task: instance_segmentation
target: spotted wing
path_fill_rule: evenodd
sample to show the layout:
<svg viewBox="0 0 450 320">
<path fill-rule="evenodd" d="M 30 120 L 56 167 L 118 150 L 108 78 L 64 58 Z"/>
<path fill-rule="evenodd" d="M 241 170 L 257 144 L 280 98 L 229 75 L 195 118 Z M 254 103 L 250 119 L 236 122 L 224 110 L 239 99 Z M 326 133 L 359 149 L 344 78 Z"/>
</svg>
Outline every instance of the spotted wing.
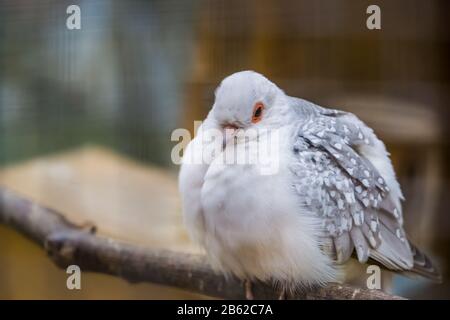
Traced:
<svg viewBox="0 0 450 320">
<path fill-rule="evenodd" d="M 413 267 L 413 259 L 412 252 L 403 230 L 400 202 L 392 195 L 391 188 L 372 163 L 358 151 L 358 147 L 373 145 L 379 141 L 367 126 L 342 112 L 335 112 L 322 109 L 318 114 L 300 123 L 296 135 L 293 149 L 297 156 L 292 168 L 295 175 L 295 188 L 305 205 L 310 206 L 322 219 L 325 233 L 333 239 L 337 262 L 344 263 L 355 249 L 360 262 L 365 262 L 370 257 L 395 270 L 407 270 Z"/>
</svg>

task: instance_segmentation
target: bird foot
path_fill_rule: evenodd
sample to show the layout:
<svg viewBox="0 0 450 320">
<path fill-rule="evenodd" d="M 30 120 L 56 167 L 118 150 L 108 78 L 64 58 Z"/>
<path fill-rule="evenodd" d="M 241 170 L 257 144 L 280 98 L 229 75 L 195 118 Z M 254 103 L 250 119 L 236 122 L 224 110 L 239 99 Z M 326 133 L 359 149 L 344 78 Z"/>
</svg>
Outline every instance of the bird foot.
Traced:
<svg viewBox="0 0 450 320">
<path fill-rule="evenodd" d="M 280 294 L 278 298 L 278 300 L 287 300 L 287 294 L 286 289 L 284 286 L 281 290 Z"/>
<path fill-rule="evenodd" d="M 251 281 L 246 279 L 245 281 L 244 279 L 245 296 L 247 300 L 253 300 L 254 298 L 252 290 L 252 285 Z"/>
</svg>

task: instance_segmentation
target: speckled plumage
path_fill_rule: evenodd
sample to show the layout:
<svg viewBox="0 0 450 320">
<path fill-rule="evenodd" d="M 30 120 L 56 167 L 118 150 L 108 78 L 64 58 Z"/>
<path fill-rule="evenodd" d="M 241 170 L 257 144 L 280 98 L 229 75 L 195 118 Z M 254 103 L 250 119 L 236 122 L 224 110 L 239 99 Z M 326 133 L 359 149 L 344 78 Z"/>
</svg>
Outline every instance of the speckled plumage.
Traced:
<svg viewBox="0 0 450 320">
<path fill-rule="evenodd" d="M 224 272 L 248 279 L 273 280 L 289 287 L 323 284 L 337 279 L 338 265 L 347 261 L 355 250 L 359 262 L 366 263 L 370 257 L 392 270 L 415 272 L 436 279 L 440 277 L 428 258 L 409 242 L 404 230 L 401 204 L 402 194 L 384 145 L 367 126 L 353 114 L 321 107 L 305 100 L 290 97 L 262 75 L 246 70 L 227 77 L 218 88 L 214 105 L 195 138 L 188 146 L 184 157 L 200 151 L 210 153 L 220 144 L 221 152 L 212 156 L 212 162 L 199 164 L 183 163 L 180 173 L 180 187 L 186 224 L 193 238 L 205 248 L 213 265 Z M 257 164 L 245 165 L 220 163 L 233 146 L 244 146 L 243 142 L 227 140 L 202 144 L 200 140 L 203 131 L 214 129 L 222 130 L 231 125 L 244 132 L 250 129 L 276 131 L 281 138 L 278 144 L 279 170 L 274 175 L 260 175 Z M 261 122 L 251 123 L 252 108 L 256 102 L 262 102 L 265 106 Z M 248 142 L 256 146 L 269 138 L 264 134 L 258 134 Z"/>
<path fill-rule="evenodd" d="M 413 268 L 413 256 L 402 227 L 402 217 L 399 199 L 401 194 L 395 198 L 385 180 L 371 162 L 356 150 L 361 146 L 375 147 L 379 141 L 372 130 L 352 115 L 344 112 L 321 108 L 301 99 L 293 99 L 294 104 L 301 108 L 310 108 L 308 119 L 299 122 L 297 140 L 294 144 L 294 151 L 298 156 L 298 161 L 292 165 L 292 169 L 298 178 L 295 184 L 296 189 L 306 205 L 315 207 L 315 211 L 321 218 L 327 236 L 333 238 L 336 257 L 339 264 L 347 261 L 355 247 L 359 262 L 366 262 L 369 257 L 375 258 L 390 268 L 397 270 Z M 382 244 L 383 237 L 390 242 L 388 251 Z M 386 155 L 384 165 L 391 165 Z M 394 180 L 395 188 L 400 189 Z"/>
</svg>

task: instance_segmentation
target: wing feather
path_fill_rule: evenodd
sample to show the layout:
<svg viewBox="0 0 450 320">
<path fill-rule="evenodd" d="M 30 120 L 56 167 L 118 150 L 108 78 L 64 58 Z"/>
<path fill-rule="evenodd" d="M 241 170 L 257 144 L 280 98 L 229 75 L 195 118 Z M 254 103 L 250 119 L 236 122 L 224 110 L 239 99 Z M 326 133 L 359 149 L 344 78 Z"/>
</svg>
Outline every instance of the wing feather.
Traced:
<svg viewBox="0 0 450 320">
<path fill-rule="evenodd" d="M 315 208 L 315 212 L 321 216 L 326 236 L 333 240 L 337 263 L 342 263 L 348 260 L 354 249 L 358 259 L 362 264 L 371 258 L 391 269 L 416 273 L 436 281 L 440 280 L 441 276 L 428 257 L 409 242 L 404 232 L 401 202 L 403 197 L 385 146 L 376 136 L 373 131 L 353 114 L 337 110 L 324 108 L 305 100 L 290 97 L 290 103 L 299 115 L 298 127 L 295 135 L 294 148 L 298 160 L 293 168 L 296 177 L 295 184 L 301 199 L 308 199 L 306 204 Z"/>
<path fill-rule="evenodd" d="M 368 158 L 358 151 L 360 146 L 371 147 L 379 143 L 372 130 L 359 121 L 351 121 L 347 113 L 318 107 L 316 113 L 312 112 L 299 125 L 296 137 L 296 152 L 299 156 L 299 167 L 294 169 L 309 180 L 305 181 L 301 179 L 296 181 L 296 188 L 301 196 L 322 215 L 326 232 L 333 239 L 338 263 L 343 263 L 349 258 L 354 248 L 360 262 L 365 262 L 371 257 L 392 269 L 411 269 L 413 264 L 413 255 L 403 230 L 400 201 L 395 198 L 388 183 Z M 310 196 L 315 193 L 314 188 L 319 188 L 321 196 Z M 391 164 L 386 154 L 386 163 Z M 315 181 L 317 185 L 311 185 L 311 181 Z"/>
</svg>

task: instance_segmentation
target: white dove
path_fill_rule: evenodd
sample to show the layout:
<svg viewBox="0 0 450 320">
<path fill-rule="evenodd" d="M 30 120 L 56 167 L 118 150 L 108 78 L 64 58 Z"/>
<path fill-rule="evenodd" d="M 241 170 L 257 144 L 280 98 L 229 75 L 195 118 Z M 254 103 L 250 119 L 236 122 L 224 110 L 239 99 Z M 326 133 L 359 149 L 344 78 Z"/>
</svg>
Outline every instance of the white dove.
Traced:
<svg viewBox="0 0 450 320">
<path fill-rule="evenodd" d="M 242 71 L 226 77 L 217 89 L 213 107 L 185 151 L 179 177 L 185 223 L 192 238 L 204 248 L 213 266 L 226 274 L 232 274 L 246 281 L 246 298 L 252 298 L 250 282 L 254 280 L 273 281 L 282 286 L 283 290 L 322 285 L 339 280 L 340 266 L 350 258 L 354 250 L 360 263 L 364 263 L 371 259 L 391 270 L 412 272 L 438 281 L 440 276 L 429 259 L 408 240 L 403 227 L 401 200 L 403 196 L 385 147 L 369 127 L 351 113 L 324 108 L 307 101 L 289 96 L 261 74 L 251 71 Z M 260 163 L 224 163 L 224 157 L 234 149 L 243 152 L 268 141 L 271 132 L 278 135 L 275 156 L 277 162 L 276 173 L 262 174 Z M 202 139 L 209 130 L 224 132 L 224 139 Z M 201 153 L 210 155 L 209 161 L 197 162 L 190 161 Z M 245 139 L 240 139 L 238 133 L 250 133 Z M 251 151 L 250 159 L 256 155 Z"/>
</svg>

